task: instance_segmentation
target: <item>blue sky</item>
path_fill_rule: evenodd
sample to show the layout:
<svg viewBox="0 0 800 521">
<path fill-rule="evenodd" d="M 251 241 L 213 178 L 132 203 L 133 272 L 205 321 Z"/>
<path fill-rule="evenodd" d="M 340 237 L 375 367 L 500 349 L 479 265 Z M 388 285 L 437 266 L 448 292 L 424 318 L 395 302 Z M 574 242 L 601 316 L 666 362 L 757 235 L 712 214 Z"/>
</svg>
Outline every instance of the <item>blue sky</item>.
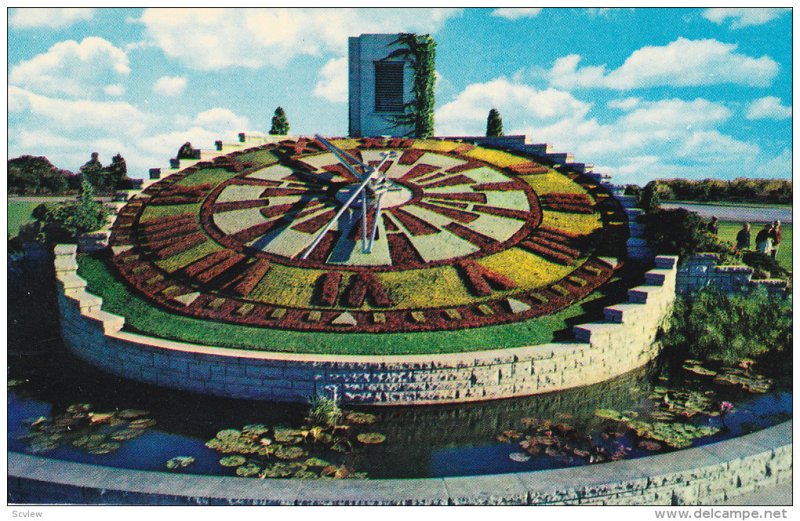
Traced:
<svg viewBox="0 0 800 521">
<path fill-rule="evenodd" d="M 284 106 L 295 134 L 345 135 L 347 131 L 347 37 L 369 32 L 431 32 L 437 41 L 436 135 L 484 134 L 488 109 L 499 108 L 507 134 L 524 133 L 534 142 L 547 142 L 623 182 L 643 184 L 656 177 L 718 178 L 791 176 L 792 56 L 791 11 L 784 9 L 560 9 L 234 9 L 230 10 L 65 8 L 61 9 L 11 9 L 8 20 L 9 158 L 24 154 L 45 155 L 60 167 L 76 170 L 96 150 L 105 164 L 119 151 L 126 158 L 131 176 L 144 177 L 148 167 L 165 166 L 183 142 L 191 141 L 195 147 L 210 148 L 216 139 L 233 140 L 239 131 L 267 131 L 275 106 Z"/>
</svg>

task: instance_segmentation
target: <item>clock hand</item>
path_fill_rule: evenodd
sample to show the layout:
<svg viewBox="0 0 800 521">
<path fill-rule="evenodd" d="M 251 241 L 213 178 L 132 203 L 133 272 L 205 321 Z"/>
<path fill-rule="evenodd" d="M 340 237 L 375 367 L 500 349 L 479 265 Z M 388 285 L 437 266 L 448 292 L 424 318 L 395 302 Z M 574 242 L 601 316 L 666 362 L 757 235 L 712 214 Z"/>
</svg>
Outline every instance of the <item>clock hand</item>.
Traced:
<svg viewBox="0 0 800 521">
<path fill-rule="evenodd" d="M 379 221 L 381 217 L 381 200 L 384 194 L 382 189 L 378 194 L 376 201 L 376 207 L 374 215 L 374 219 L 369 242 L 366 252 L 371 253 L 374 242 L 375 239 Z"/>
<path fill-rule="evenodd" d="M 327 232 L 333 225 L 350 206 L 355 200 L 365 189 L 372 179 L 374 172 L 373 170 L 351 195 L 341 208 L 319 233 L 300 259 L 306 259 L 322 239 Z"/>
<path fill-rule="evenodd" d="M 321 143 L 335 156 L 350 173 L 360 180 L 364 180 L 365 177 L 372 169 L 345 152 L 336 147 L 325 138 L 317 134 L 315 137 Z M 348 160 L 348 159 L 364 169 L 364 173 L 359 173 Z"/>
</svg>

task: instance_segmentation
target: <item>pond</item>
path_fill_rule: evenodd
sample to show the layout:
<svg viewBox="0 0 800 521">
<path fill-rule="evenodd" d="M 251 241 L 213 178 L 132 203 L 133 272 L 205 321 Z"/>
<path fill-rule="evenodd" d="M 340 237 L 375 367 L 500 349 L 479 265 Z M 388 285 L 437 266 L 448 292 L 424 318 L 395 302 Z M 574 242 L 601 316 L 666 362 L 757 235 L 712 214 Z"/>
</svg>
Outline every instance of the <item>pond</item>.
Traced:
<svg viewBox="0 0 800 521">
<path fill-rule="evenodd" d="M 70 355 L 60 342 L 51 285 L 46 272 L 11 267 L 9 276 L 9 328 L 8 449 L 52 458 L 125 468 L 166 471 L 169 459 L 174 472 L 221 475 L 321 477 L 405 478 L 489 474 L 546 469 L 643 456 L 687 446 L 711 443 L 766 427 L 792 417 L 791 385 L 787 378 L 760 379 L 753 372 L 735 369 L 716 376 L 692 363 L 663 357 L 646 367 L 608 382 L 554 394 L 481 403 L 419 407 L 360 408 L 344 418 L 340 431 L 312 428 L 305 419 L 309 406 L 224 399 L 159 388 L 106 375 Z"/>
<path fill-rule="evenodd" d="M 780 220 L 783 224 L 788 224 L 792 223 L 792 208 L 788 206 L 761 207 L 744 205 L 738 206 L 734 204 L 728 205 L 720 205 L 696 203 L 675 203 L 663 202 L 660 207 L 667 209 L 683 208 L 698 213 L 701 217 L 708 218 L 716 216 L 723 221 L 733 221 L 757 223 L 762 222 L 771 222 L 775 220 Z"/>
</svg>

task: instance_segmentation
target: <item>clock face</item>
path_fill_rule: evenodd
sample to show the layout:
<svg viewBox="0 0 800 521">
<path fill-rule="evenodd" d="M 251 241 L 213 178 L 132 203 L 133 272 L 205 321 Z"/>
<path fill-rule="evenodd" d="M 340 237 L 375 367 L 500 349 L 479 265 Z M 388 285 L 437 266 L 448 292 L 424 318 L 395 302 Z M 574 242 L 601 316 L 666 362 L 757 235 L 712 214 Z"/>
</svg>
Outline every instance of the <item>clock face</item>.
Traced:
<svg viewBox="0 0 800 521">
<path fill-rule="evenodd" d="M 200 318 L 267 327 L 324 331 L 401 331 L 454 329 L 517 321 L 550 313 L 580 299 L 611 277 L 613 266 L 599 257 L 600 248 L 619 243 L 626 229 L 623 212 L 601 188 L 584 176 L 562 174 L 524 157 L 456 142 L 397 139 L 336 139 L 331 142 L 363 166 L 348 168 L 320 141 L 301 138 L 240 151 L 186 168 L 150 186 L 121 210 L 112 232 L 115 265 L 132 286 L 160 306 Z M 367 189 L 355 194 L 366 175 L 364 166 L 377 168 L 383 189 Z"/>
</svg>

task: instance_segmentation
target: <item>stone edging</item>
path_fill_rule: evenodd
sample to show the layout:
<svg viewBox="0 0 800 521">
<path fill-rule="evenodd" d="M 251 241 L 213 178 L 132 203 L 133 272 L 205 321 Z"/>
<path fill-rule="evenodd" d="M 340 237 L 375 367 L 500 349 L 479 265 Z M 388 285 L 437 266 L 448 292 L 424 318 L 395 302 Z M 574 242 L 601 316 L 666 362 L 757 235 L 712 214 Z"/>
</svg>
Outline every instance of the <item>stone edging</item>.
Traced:
<svg viewBox="0 0 800 521">
<path fill-rule="evenodd" d="M 771 428 L 730 440 L 666 454 L 602 464 L 544 471 L 469 477 L 380 480 L 260 480 L 118 469 L 56 460 L 10 452 L 8 456 L 8 503 L 13 504 L 79 504 L 322 505 L 474 505 L 478 504 L 579 505 L 682 505 L 713 504 L 792 480 L 792 420 Z"/>
<path fill-rule="evenodd" d="M 122 331 L 125 318 L 101 310 L 102 299 L 86 291 L 86 281 L 77 275 L 76 249 L 74 245 L 58 245 L 54 250 L 62 335 L 65 345 L 79 357 L 105 371 L 135 380 L 202 393 L 239 398 L 285 401 L 304 401 L 315 394 L 333 394 L 344 402 L 368 404 L 424 404 L 472 401 L 523 396 L 561 390 L 604 381 L 644 365 L 656 355 L 655 336 L 675 297 L 676 257 L 664 256 L 656 258 L 656 268 L 646 273 L 645 285 L 630 289 L 628 303 L 605 308 L 606 321 L 581 325 L 574 328 L 576 343 L 555 343 L 517 348 L 446 354 L 369 356 L 365 355 L 315 355 L 229 349 L 170 341 Z"/>
</svg>

